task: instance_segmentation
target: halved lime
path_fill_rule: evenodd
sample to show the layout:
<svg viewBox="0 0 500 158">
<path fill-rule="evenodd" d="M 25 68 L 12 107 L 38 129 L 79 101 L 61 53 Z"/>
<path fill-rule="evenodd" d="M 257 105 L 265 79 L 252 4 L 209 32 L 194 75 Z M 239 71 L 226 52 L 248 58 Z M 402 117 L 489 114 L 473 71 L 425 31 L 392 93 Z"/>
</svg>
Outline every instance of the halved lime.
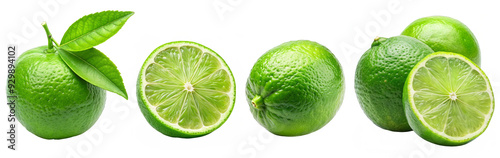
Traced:
<svg viewBox="0 0 500 158">
<path fill-rule="evenodd" d="M 494 99 L 492 90 L 488 79 L 484 72 L 475 64 L 464 56 L 455 53 L 443 52 L 438 52 L 427 56 L 414 67 L 410 73 L 405 84 L 403 99 L 407 118 L 412 129 L 421 137 L 431 142 L 442 145 L 461 145 L 469 142 L 477 137 L 484 132 L 488 125 L 493 113 L 494 107 Z"/>
<path fill-rule="evenodd" d="M 151 125 L 160 132 L 166 135 L 176 137 L 185 137 L 185 138 L 202 136 L 210 133 L 222 125 L 228 118 L 233 108 L 235 99 L 235 84 L 233 76 L 229 68 L 223 59 L 216 53 L 210 49 L 200 44 L 186 41 L 179 41 L 165 44 L 155 49 L 145 62 L 141 69 L 137 83 L 137 93 L 139 105 L 143 114 Z"/>
</svg>

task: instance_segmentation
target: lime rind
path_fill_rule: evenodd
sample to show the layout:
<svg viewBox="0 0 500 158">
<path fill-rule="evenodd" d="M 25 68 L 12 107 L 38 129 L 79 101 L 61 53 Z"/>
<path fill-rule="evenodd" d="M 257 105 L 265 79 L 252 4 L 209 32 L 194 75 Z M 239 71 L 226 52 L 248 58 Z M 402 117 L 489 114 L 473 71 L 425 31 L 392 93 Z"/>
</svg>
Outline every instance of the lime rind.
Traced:
<svg viewBox="0 0 500 158">
<path fill-rule="evenodd" d="M 411 127 L 418 135 L 431 142 L 443 145 L 461 145 L 471 141 L 484 132 L 488 125 L 493 113 L 494 107 L 494 98 L 490 83 L 484 72 L 474 63 L 465 57 L 459 54 L 446 52 L 438 52 L 427 56 L 414 67 L 408 77 L 405 86 L 403 98 L 406 114 Z M 439 126 L 428 123 L 430 119 L 440 118 L 439 117 L 424 117 L 423 111 L 429 111 L 425 108 L 418 109 L 419 104 L 418 97 L 422 94 L 433 104 L 438 102 L 447 103 L 444 99 L 438 99 L 440 95 L 452 95 L 445 92 L 446 88 L 456 92 L 473 91 L 459 97 L 470 97 L 462 100 L 470 99 L 471 95 L 475 95 L 475 100 L 480 104 L 485 104 L 490 106 L 480 106 L 475 108 L 460 101 L 454 102 L 454 106 L 459 106 L 463 108 L 467 108 L 467 113 L 459 112 L 465 115 L 475 113 L 474 117 L 478 115 L 484 120 L 478 120 L 462 119 L 462 121 L 456 121 L 452 127 L 459 126 L 463 128 L 456 128 L 452 130 L 467 133 L 462 135 L 449 135 L 446 130 L 450 128 L 445 125 Z M 448 68 L 442 66 L 440 69 L 448 71 L 450 75 L 446 77 L 458 79 L 456 82 L 448 84 L 442 79 L 437 79 L 431 84 L 424 84 L 428 87 L 414 90 L 414 81 L 418 71 L 424 71 L 428 67 L 427 62 L 432 59 L 438 58 L 443 57 L 448 60 L 453 59 L 457 59 L 467 64 L 472 73 L 477 72 L 477 76 L 482 76 L 483 86 L 478 88 L 480 84 L 476 84 L 468 89 L 460 89 L 461 85 L 453 87 L 459 82 L 471 81 L 470 74 L 465 76 L 469 78 L 459 78 L 467 72 L 462 72 Z M 435 115 L 440 116 L 444 116 L 451 111 L 444 111 L 435 111 Z M 483 121 L 479 127 L 474 127 L 476 121 Z M 455 110 L 460 108 L 449 108 L 449 110 Z M 428 93 L 424 93 L 419 94 L 419 92 L 425 92 L 426 90 Z M 448 120 L 439 120 L 435 122 L 446 121 Z M 475 128 L 476 130 L 469 130 L 469 128 Z M 435 86 L 437 82 L 441 86 Z M 416 85 L 419 87 L 426 87 L 424 86 Z M 447 116 L 442 118 L 450 118 Z M 464 118 L 470 118 L 470 116 Z"/>
<path fill-rule="evenodd" d="M 222 58 L 216 53 L 210 49 L 202 45 L 193 42 L 185 41 L 178 41 L 165 44 L 155 49 L 143 64 L 138 80 L 138 100 L 141 110 L 148 121 L 155 129 L 166 135 L 177 137 L 196 137 L 205 135 L 212 132 L 219 127 L 226 121 L 233 109 L 235 100 L 235 82 L 230 69 Z M 204 58 L 210 58 L 217 61 L 219 65 L 214 68 L 212 63 L 203 65 L 198 62 L 189 60 L 201 57 L 192 57 L 197 53 L 190 53 L 198 50 L 180 50 L 182 56 L 180 62 L 168 61 L 173 63 L 160 64 L 156 60 L 161 52 L 168 51 L 169 48 L 196 48 L 202 51 L 202 54 L 209 54 Z M 161 112 L 167 109 L 165 104 L 174 104 L 178 105 L 179 101 L 185 104 L 186 100 L 191 106 L 183 107 L 184 114 L 191 113 L 198 113 L 198 125 L 196 124 L 197 120 L 185 119 L 172 119 L 171 116 L 166 114 L 182 115 L 178 108 L 172 108 L 167 112 Z M 170 93 L 162 96 L 147 95 L 147 86 L 159 89 L 167 87 Z M 193 85 L 199 84 L 201 88 L 188 94 L 184 89 L 186 88 L 183 82 L 187 80 L 193 81 Z M 219 81 L 230 81 L 219 87 L 213 84 Z M 158 72 L 149 75 L 158 75 L 145 77 L 149 70 Z M 214 103 L 217 105 L 203 106 L 198 106 L 202 103 Z M 200 110 L 212 113 L 208 115 L 199 115 Z M 214 75 L 205 73 L 215 69 Z M 150 65 L 160 65 L 163 70 Z M 203 97 L 208 94 L 213 95 L 213 98 Z M 221 115 L 217 117 L 212 117 L 217 113 Z M 159 101 L 167 102 L 162 105 Z M 174 65 L 166 68 L 165 65 Z M 160 76 L 167 73 L 171 73 L 165 76 Z M 201 100 L 200 104 L 195 100 Z M 207 127 L 202 123 L 208 123 Z M 180 64 L 184 66 L 174 66 Z M 229 102 L 220 106 L 224 102 Z M 197 63 L 195 64 L 187 65 L 191 63 Z M 181 61 L 189 61 L 184 63 Z M 194 67 L 195 71 L 191 70 Z M 184 74 L 180 76 L 177 74 Z"/>
</svg>

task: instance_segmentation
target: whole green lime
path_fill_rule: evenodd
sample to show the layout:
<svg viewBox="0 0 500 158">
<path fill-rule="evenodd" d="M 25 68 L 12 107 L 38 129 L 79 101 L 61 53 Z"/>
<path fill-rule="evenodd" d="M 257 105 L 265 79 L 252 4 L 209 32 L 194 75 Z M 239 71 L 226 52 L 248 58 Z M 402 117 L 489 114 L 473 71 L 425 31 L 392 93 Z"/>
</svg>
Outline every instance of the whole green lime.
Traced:
<svg viewBox="0 0 500 158">
<path fill-rule="evenodd" d="M 407 76 L 414 66 L 427 55 L 433 53 L 433 50 L 420 41 L 414 38 L 406 36 L 398 36 L 389 38 L 377 37 L 372 44 L 371 48 L 363 54 L 357 65 L 355 76 L 355 89 L 358 100 L 364 112 L 373 123 L 382 128 L 393 131 L 410 131 L 411 129 L 407 121 L 404 111 L 402 100 L 403 87 Z"/>
<path fill-rule="evenodd" d="M 338 110 L 343 100 L 344 92 L 344 79 L 341 66 L 335 56 L 325 47 L 315 42 L 304 40 L 297 40 L 284 43 L 270 50 L 260 57 L 253 67 L 247 81 L 246 90 L 247 100 L 254 118 L 269 131 L 277 135 L 288 136 L 295 136 L 304 135 L 315 131 L 326 125 L 334 116 Z"/>
<path fill-rule="evenodd" d="M 470 59 L 478 65 L 480 65 L 481 60 L 480 55 L 480 50 L 479 45 L 475 37 L 470 29 L 466 25 L 459 21 L 455 19 L 449 17 L 441 16 L 432 16 L 418 19 L 411 23 L 402 33 L 402 35 L 405 35 L 419 39 L 430 47 L 436 52 L 441 51 L 450 52 L 454 52 L 465 56 Z"/>
<path fill-rule="evenodd" d="M 17 96 L 16 103 L 16 116 L 20 123 L 30 132 L 40 137 L 47 139 L 59 139 L 66 138 L 78 135 L 88 130 L 96 121 L 103 110 L 106 96 L 104 90 L 93 85 L 85 81 L 76 75 L 64 62 L 59 56 L 57 52 L 53 52 L 47 51 L 47 46 L 42 46 L 27 51 L 20 56 L 15 64 L 15 74 L 16 80 L 14 89 Z"/>
</svg>

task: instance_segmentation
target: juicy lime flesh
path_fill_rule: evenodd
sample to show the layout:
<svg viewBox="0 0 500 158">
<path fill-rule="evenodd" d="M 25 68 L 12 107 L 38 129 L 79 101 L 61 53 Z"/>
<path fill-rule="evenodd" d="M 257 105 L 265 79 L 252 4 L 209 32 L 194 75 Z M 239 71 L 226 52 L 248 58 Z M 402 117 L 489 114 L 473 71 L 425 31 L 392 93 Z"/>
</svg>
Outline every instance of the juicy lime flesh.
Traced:
<svg viewBox="0 0 500 158">
<path fill-rule="evenodd" d="M 157 113 L 159 117 L 172 124 L 176 124 L 182 128 L 194 130 L 209 126 L 215 125 L 228 110 L 230 106 L 231 99 L 229 94 L 232 89 L 231 78 L 229 72 L 221 63 L 215 55 L 204 51 L 198 47 L 185 45 L 177 47 L 169 47 L 158 53 L 151 64 L 147 68 L 145 74 L 145 95 L 147 100 Z"/>
<path fill-rule="evenodd" d="M 492 97 L 491 91 L 488 87 L 488 82 L 479 70 L 471 67 L 470 64 L 458 58 L 440 56 L 428 60 L 425 65 L 417 70 L 414 76 L 412 86 L 414 91 L 413 96 L 414 104 L 416 109 L 423 118 L 426 123 L 437 131 L 452 137 L 464 137 L 468 134 L 473 133 L 480 130 L 489 119 L 489 115 L 492 109 Z"/>
</svg>

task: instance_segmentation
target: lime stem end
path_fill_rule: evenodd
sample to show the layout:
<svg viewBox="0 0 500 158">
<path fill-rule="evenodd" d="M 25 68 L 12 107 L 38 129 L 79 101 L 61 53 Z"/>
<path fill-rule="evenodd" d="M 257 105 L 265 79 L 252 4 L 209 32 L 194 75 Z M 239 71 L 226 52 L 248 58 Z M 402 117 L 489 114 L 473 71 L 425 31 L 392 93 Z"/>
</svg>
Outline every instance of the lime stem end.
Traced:
<svg viewBox="0 0 500 158">
<path fill-rule="evenodd" d="M 381 44 L 381 42 L 385 41 L 387 38 L 377 36 L 374 40 L 371 46 L 373 46 L 371 47 L 377 46 Z"/>
<path fill-rule="evenodd" d="M 252 100 L 252 102 L 251 102 L 254 108 L 260 109 L 262 108 L 264 104 L 263 102 L 263 98 L 260 96 L 259 95 L 255 96 Z"/>
</svg>

